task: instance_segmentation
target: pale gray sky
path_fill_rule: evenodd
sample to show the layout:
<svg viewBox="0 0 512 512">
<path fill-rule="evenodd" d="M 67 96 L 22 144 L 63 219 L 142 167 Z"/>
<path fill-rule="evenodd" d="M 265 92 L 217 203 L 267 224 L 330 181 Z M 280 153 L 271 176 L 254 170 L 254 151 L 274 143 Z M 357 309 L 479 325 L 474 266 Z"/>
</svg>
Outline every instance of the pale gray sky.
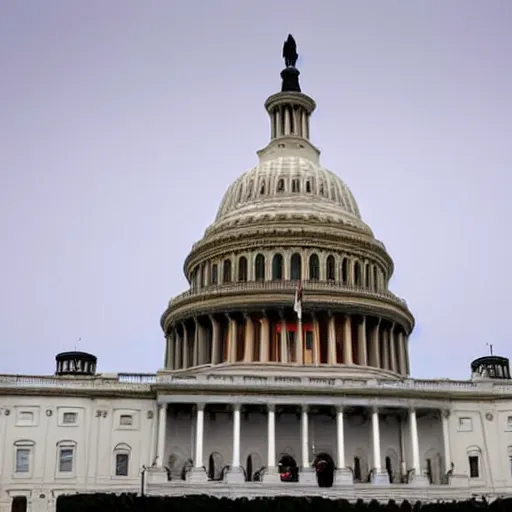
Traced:
<svg viewBox="0 0 512 512">
<path fill-rule="evenodd" d="M 52 373 L 55 353 L 76 347 L 98 355 L 100 371 L 155 371 L 162 366 L 165 343 L 158 322 L 169 298 L 186 288 L 182 265 L 187 252 L 213 219 L 225 189 L 240 174 L 257 163 L 255 152 L 268 142 L 269 123 L 263 105 L 267 96 L 280 90 L 281 46 L 289 31 L 298 41 L 302 86 L 319 104 L 312 121 L 312 140 L 322 151 L 322 163 L 340 176 L 353 190 L 364 218 L 391 253 L 397 267 L 391 289 L 407 300 L 418 322 L 410 346 L 413 375 L 423 377 L 469 378 L 469 360 L 487 353 L 486 343 L 493 343 L 497 352 L 510 356 L 510 242 L 512 143 L 511 1 L 507 0 L 350 1 L 130 0 L 47 1 L 3 0 L 0 9 L 0 324 L 0 373 Z"/>
</svg>

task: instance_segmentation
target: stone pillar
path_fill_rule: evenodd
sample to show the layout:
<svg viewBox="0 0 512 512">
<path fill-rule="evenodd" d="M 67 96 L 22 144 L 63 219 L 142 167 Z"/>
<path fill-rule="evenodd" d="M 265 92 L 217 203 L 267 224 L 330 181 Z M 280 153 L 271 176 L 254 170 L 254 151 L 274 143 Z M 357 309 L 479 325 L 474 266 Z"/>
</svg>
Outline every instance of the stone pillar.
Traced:
<svg viewBox="0 0 512 512">
<path fill-rule="evenodd" d="M 233 404 L 233 436 L 232 459 L 231 467 L 226 474 L 226 479 L 228 483 L 240 483 L 245 481 L 243 470 L 240 465 L 240 442 L 241 420 L 241 404 Z"/>
<path fill-rule="evenodd" d="M 166 337 L 166 353 L 165 368 L 173 370 L 174 365 L 174 344 L 175 338 L 174 329 L 171 329 Z"/>
<path fill-rule="evenodd" d="M 229 341 L 228 345 L 229 349 L 228 354 L 228 363 L 235 363 L 237 360 L 237 352 L 238 330 L 238 325 L 236 319 L 229 317 Z"/>
<path fill-rule="evenodd" d="M 203 365 L 208 362 L 207 345 L 207 339 L 205 327 L 200 323 L 198 321 L 198 327 L 199 331 L 198 336 L 198 364 Z"/>
<path fill-rule="evenodd" d="M 207 482 L 208 479 L 204 465 L 203 447 L 204 445 L 204 404 L 196 404 L 196 420 L 195 443 L 195 450 L 194 467 L 187 474 L 187 481 L 194 483 Z"/>
<path fill-rule="evenodd" d="M 352 332 L 351 317 L 347 314 L 345 315 L 344 324 L 343 349 L 343 362 L 346 364 L 353 364 L 352 341 Z"/>
<path fill-rule="evenodd" d="M 299 483 L 303 485 L 316 485 L 316 481 L 314 469 L 311 466 L 309 459 L 309 419 L 307 406 L 303 406 L 301 414 L 301 453 L 302 457 L 301 466 L 299 474 Z"/>
<path fill-rule="evenodd" d="M 398 372 L 398 368 L 396 354 L 396 339 L 394 330 L 395 328 L 394 322 L 391 326 L 389 333 L 389 339 L 390 361 L 390 370 L 394 372 Z"/>
<path fill-rule="evenodd" d="M 320 337 L 319 333 L 320 331 L 318 319 L 316 316 L 313 316 L 313 351 L 312 349 L 313 355 L 313 364 L 317 366 L 320 364 L 320 354 L 319 347 Z"/>
<path fill-rule="evenodd" d="M 219 364 L 220 360 L 220 327 L 219 321 L 216 320 L 213 315 L 210 315 L 210 319 L 212 326 L 212 344 L 211 351 L 212 349 L 211 360 L 212 364 Z"/>
<path fill-rule="evenodd" d="M 189 338 L 187 329 L 185 324 L 183 321 L 182 325 L 183 331 L 183 342 L 182 353 L 183 359 L 182 368 L 185 369 L 189 367 L 189 349 L 188 351 L 189 343 Z"/>
<path fill-rule="evenodd" d="M 381 368 L 380 353 L 379 333 L 380 329 L 380 318 L 377 323 L 374 327 L 372 332 L 371 345 L 370 363 L 372 367 Z"/>
<path fill-rule="evenodd" d="M 368 366 L 367 348 L 366 329 L 366 318 L 367 317 L 363 316 L 360 323 L 358 325 L 358 360 L 360 365 L 364 366 Z"/>
<path fill-rule="evenodd" d="M 451 467 L 451 456 L 450 439 L 449 424 L 450 410 L 445 410 L 441 411 L 442 423 L 443 438 L 444 454 L 444 466 L 445 464 L 444 472 L 446 473 Z"/>
<path fill-rule="evenodd" d="M 280 348 L 280 363 L 288 363 L 288 346 L 287 331 L 286 320 L 284 316 L 284 312 L 281 312 L 281 325 Z"/>
<path fill-rule="evenodd" d="M 372 427 L 373 449 L 373 460 L 374 464 L 372 476 L 372 483 L 379 485 L 389 484 L 389 477 L 386 471 L 383 471 L 381 465 L 381 456 L 380 433 L 380 423 L 379 412 L 377 408 L 372 409 Z"/>
<path fill-rule="evenodd" d="M 267 455 L 267 467 L 263 477 L 263 483 L 276 483 L 280 481 L 280 477 L 276 466 L 275 443 L 275 404 L 268 404 L 268 418 L 267 416 L 268 423 L 267 446 L 268 450 Z"/>
<path fill-rule="evenodd" d="M 244 351 L 244 362 L 248 363 L 252 362 L 254 346 L 254 324 L 252 319 L 250 315 L 246 313 L 245 318 L 245 328 Z"/>
<path fill-rule="evenodd" d="M 199 364 L 199 351 L 200 353 L 199 346 L 200 341 L 199 338 L 199 322 L 197 317 L 194 317 L 194 324 L 195 326 L 194 331 L 193 352 L 193 357 L 192 366 L 198 366 Z"/>
<path fill-rule="evenodd" d="M 328 313 L 328 364 L 333 365 L 337 363 L 336 344 L 336 334 L 335 317 L 330 310 Z"/>
<path fill-rule="evenodd" d="M 158 409 L 158 427 L 157 450 L 157 466 L 161 468 L 165 465 L 165 453 L 166 431 L 167 409 L 167 404 L 159 404 Z"/>
<path fill-rule="evenodd" d="M 304 349 L 303 332 L 302 319 L 298 319 L 297 322 L 296 345 L 295 358 L 295 362 L 299 364 L 304 364 Z"/>
<path fill-rule="evenodd" d="M 337 465 L 334 482 L 335 485 L 351 485 L 353 482 L 353 476 L 351 471 L 346 467 L 345 456 L 344 431 L 344 413 L 342 407 L 338 407 L 336 412 L 337 452 Z"/>
<path fill-rule="evenodd" d="M 269 362 L 270 337 L 270 326 L 268 317 L 264 315 L 261 321 L 260 338 L 260 362 Z"/>
<path fill-rule="evenodd" d="M 406 375 L 409 376 L 410 374 L 410 363 L 408 345 L 408 335 L 404 336 L 405 359 L 406 361 Z"/>
<path fill-rule="evenodd" d="M 412 465 L 414 472 L 412 479 L 412 483 L 416 485 L 428 485 L 429 483 L 428 479 L 422 474 L 419 452 L 419 445 L 417 425 L 417 418 L 415 409 L 411 409 L 409 412 L 409 424 L 411 440 Z"/>
<path fill-rule="evenodd" d="M 382 329 L 381 336 L 382 334 L 382 341 L 381 339 L 382 347 L 382 356 L 381 367 L 384 369 L 388 370 L 390 369 L 389 364 L 389 331 L 386 329 Z"/>
<path fill-rule="evenodd" d="M 399 369 L 399 373 L 404 376 L 407 375 L 407 365 L 405 359 L 404 333 L 400 330 L 398 333 L 398 355 Z"/>
</svg>

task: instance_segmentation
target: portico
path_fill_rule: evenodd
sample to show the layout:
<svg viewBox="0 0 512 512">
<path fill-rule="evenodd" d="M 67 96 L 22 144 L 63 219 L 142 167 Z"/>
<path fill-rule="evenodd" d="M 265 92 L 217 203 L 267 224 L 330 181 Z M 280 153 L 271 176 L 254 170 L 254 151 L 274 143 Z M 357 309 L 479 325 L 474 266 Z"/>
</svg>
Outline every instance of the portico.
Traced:
<svg viewBox="0 0 512 512">
<path fill-rule="evenodd" d="M 261 481 L 265 483 L 279 483 L 280 462 L 285 454 L 295 461 L 299 470 L 299 482 L 304 485 L 316 485 L 315 460 L 321 454 L 332 458 L 335 471 L 333 486 L 340 486 L 368 482 L 378 485 L 401 483 L 424 486 L 430 483 L 440 483 L 450 457 L 449 444 L 442 436 L 446 432 L 447 404 L 415 401 L 413 405 L 395 400 L 367 401 L 353 398 L 311 397 L 218 396 L 209 394 L 200 396 L 182 395 L 162 395 L 159 399 L 159 427 L 156 450 L 160 466 L 169 468 L 173 476 L 172 481 L 183 480 L 198 483 L 214 479 L 234 483 Z M 439 461 L 427 461 L 423 455 L 428 452 L 439 452 Z"/>
</svg>

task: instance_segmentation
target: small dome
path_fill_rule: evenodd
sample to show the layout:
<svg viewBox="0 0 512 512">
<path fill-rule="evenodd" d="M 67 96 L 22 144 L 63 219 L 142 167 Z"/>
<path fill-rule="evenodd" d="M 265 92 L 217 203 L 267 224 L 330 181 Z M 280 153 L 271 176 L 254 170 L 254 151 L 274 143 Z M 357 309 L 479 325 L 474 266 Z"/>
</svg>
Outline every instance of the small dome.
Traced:
<svg viewBox="0 0 512 512">
<path fill-rule="evenodd" d="M 350 189 L 335 174 L 308 158 L 291 155 L 286 155 L 262 161 L 258 166 L 240 176 L 228 189 L 220 205 L 213 227 L 217 228 L 234 222 L 257 221 L 263 218 L 269 219 L 277 215 L 290 217 L 315 218 L 323 222 L 341 223 L 363 231 L 371 233 L 371 229 L 362 222 L 358 206 Z"/>
</svg>

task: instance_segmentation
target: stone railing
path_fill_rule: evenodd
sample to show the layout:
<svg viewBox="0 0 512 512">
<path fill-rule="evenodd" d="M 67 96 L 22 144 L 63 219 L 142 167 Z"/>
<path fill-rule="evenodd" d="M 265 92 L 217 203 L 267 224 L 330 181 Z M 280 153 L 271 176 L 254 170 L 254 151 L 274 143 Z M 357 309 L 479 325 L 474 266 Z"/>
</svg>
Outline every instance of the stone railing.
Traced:
<svg viewBox="0 0 512 512">
<path fill-rule="evenodd" d="M 235 376 L 215 375 L 179 376 L 167 375 L 157 375 L 157 384 L 166 384 L 173 387 L 194 388 L 204 388 L 213 387 L 230 389 L 237 388 L 257 388 L 263 391 L 265 389 L 300 390 L 345 390 L 371 392 L 378 394 L 396 391 L 406 391 L 436 393 L 461 393 L 508 394 L 512 395 L 512 380 L 508 382 L 502 381 L 498 382 L 484 381 L 422 380 L 409 379 L 401 380 L 362 379 L 335 377 L 241 375 Z"/>
<path fill-rule="evenodd" d="M 200 301 L 227 294 L 262 292 L 281 292 L 294 294 L 300 281 L 292 280 L 285 281 L 281 280 L 274 281 L 251 281 L 227 283 L 195 288 L 189 290 L 173 298 L 169 302 L 169 307 L 174 307 L 190 298 Z M 396 296 L 392 293 L 388 291 L 374 291 L 362 286 L 351 285 L 338 281 L 329 281 L 307 280 L 302 282 L 306 302 L 307 298 L 307 292 L 342 292 L 382 299 L 397 303 L 404 307 L 408 307 L 406 301 Z"/>
<path fill-rule="evenodd" d="M 43 376 L 21 375 L 0 375 L 0 387 L 23 388 L 61 388 L 92 389 L 101 389 L 105 388 L 114 389 L 150 390 L 150 386 L 156 382 L 156 374 L 134 374 L 122 373 L 120 374 L 106 374 L 88 377 L 84 376 Z"/>
</svg>

